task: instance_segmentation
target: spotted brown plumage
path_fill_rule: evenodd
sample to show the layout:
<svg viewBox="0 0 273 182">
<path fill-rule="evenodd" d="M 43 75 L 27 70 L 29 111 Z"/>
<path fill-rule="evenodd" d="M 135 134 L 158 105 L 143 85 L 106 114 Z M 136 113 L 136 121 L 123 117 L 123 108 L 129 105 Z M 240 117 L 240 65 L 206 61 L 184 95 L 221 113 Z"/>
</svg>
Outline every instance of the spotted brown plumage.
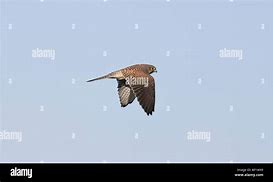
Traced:
<svg viewBox="0 0 273 182">
<path fill-rule="evenodd" d="M 109 78 L 116 79 L 118 83 L 118 91 L 121 107 L 125 107 L 129 104 L 133 102 L 136 97 L 139 103 L 147 114 L 147 115 L 151 115 L 155 110 L 155 83 L 154 79 L 150 74 L 157 71 L 155 66 L 147 64 L 136 64 L 138 65 L 133 65 L 117 71 L 112 72 L 104 76 L 89 80 L 87 82 Z"/>
</svg>

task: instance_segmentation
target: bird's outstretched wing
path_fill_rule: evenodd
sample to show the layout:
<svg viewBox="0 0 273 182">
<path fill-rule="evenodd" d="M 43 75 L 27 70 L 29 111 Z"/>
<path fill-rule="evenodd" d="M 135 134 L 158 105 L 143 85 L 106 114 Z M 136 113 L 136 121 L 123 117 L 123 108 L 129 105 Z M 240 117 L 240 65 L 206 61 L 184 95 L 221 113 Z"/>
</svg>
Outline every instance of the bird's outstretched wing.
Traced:
<svg viewBox="0 0 273 182">
<path fill-rule="evenodd" d="M 125 107 L 129 104 L 133 102 L 135 98 L 135 95 L 133 91 L 129 85 L 128 84 L 127 85 L 125 80 L 117 80 L 118 82 L 118 92 L 121 105 L 121 107 Z"/>
<path fill-rule="evenodd" d="M 147 85 L 143 84 L 138 84 L 129 82 L 129 85 L 133 91 L 138 101 L 144 110 L 147 114 L 148 115 L 152 115 L 152 112 L 154 112 L 155 104 L 155 83 L 154 78 L 150 75 L 143 72 L 138 71 L 136 72 L 132 72 L 127 75 L 125 75 L 125 78 L 132 77 L 130 78 L 135 78 L 136 81 L 138 78 L 143 79 L 147 79 Z"/>
</svg>

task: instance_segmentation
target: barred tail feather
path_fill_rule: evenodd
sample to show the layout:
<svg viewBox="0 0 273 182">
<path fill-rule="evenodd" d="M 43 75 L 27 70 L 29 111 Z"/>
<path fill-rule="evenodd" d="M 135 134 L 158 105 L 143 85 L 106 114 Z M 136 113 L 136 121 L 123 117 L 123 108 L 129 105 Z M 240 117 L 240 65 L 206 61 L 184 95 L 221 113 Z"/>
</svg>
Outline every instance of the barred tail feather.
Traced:
<svg viewBox="0 0 273 182">
<path fill-rule="evenodd" d="M 89 82 L 90 82 L 103 79 L 109 78 L 109 75 L 107 75 L 93 79 L 86 81 Z"/>
</svg>

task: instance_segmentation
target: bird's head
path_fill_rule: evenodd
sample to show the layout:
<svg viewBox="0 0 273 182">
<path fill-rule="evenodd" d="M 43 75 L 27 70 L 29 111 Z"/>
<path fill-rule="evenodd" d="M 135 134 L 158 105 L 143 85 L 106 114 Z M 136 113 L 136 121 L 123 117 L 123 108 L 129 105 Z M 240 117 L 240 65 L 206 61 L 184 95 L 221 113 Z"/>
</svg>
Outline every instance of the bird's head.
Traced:
<svg viewBox="0 0 273 182">
<path fill-rule="evenodd" d="M 151 74 L 155 72 L 157 72 L 156 67 L 152 65 L 150 65 L 148 69 L 149 70 L 149 74 Z"/>
</svg>

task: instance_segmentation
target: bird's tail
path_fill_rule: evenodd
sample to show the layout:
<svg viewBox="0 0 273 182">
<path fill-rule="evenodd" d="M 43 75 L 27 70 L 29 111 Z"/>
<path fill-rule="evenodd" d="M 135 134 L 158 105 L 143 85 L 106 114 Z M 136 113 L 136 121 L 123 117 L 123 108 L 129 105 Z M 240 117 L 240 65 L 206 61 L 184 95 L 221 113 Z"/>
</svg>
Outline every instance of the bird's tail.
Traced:
<svg viewBox="0 0 273 182">
<path fill-rule="evenodd" d="M 89 82 L 90 82 L 103 79 L 109 78 L 109 75 L 107 75 L 93 79 L 86 81 Z"/>
</svg>

